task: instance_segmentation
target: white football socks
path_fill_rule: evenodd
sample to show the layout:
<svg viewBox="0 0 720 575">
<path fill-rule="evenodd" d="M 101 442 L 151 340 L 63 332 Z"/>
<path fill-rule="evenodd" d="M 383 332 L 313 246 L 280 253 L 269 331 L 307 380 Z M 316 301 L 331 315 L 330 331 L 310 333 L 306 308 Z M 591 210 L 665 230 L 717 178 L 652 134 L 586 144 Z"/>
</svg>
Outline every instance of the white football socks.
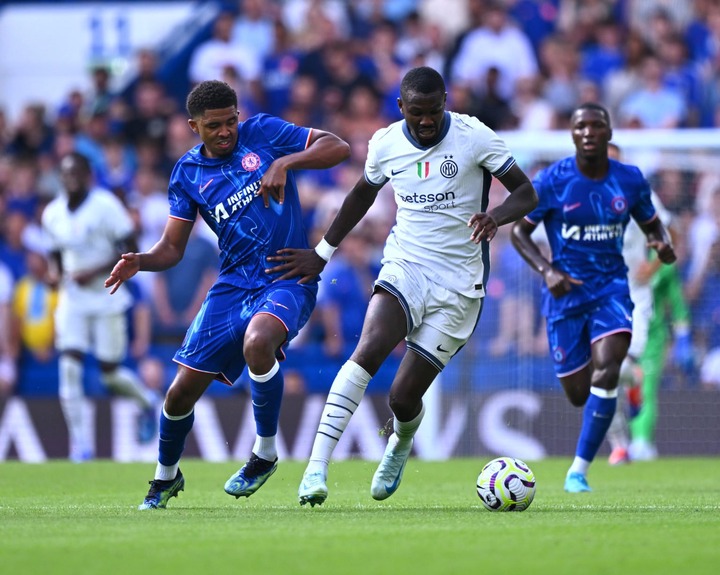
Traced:
<svg viewBox="0 0 720 575">
<path fill-rule="evenodd" d="M 363 397 L 371 377 L 361 366 L 352 361 L 347 361 L 342 367 L 336 376 L 329 392 L 314 442 L 307 472 L 321 472 L 327 477 L 327 468 L 334 449 Z"/>
</svg>

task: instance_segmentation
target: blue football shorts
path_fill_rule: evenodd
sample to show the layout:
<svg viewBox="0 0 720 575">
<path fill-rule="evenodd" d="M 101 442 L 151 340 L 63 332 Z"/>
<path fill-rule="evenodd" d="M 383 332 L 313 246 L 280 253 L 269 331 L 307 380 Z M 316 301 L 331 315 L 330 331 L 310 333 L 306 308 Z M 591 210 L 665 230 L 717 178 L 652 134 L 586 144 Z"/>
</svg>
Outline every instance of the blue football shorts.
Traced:
<svg viewBox="0 0 720 575">
<path fill-rule="evenodd" d="M 276 354 L 279 360 L 285 360 L 283 348 L 295 337 L 308 319 L 316 303 L 317 285 L 302 285 L 293 280 L 274 283 L 261 289 L 247 290 L 229 284 L 216 284 L 211 288 L 201 308 L 187 332 L 182 345 L 173 358 L 175 362 L 201 372 L 215 374 L 217 379 L 230 385 L 240 376 L 246 364 L 243 353 L 244 336 L 251 319 L 257 314 L 268 314 L 277 318 L 287 329 L 287 338 Z"/>
<path fill-rule="evenodd" d="M 578 313 L 559 316 L 547 319 L 547 332 L 551 356 L 553 360 L 556 375 L 560 378 L 568 376 L 580 370 L 591 362 L 591 347 L 593 343 L 612 334 L 624 332 L 632 334 L 633 323 L 632 318 L 634 304 L 628 295 L 608 297 L 600 301 L 593 307 Z"/>
</svg>

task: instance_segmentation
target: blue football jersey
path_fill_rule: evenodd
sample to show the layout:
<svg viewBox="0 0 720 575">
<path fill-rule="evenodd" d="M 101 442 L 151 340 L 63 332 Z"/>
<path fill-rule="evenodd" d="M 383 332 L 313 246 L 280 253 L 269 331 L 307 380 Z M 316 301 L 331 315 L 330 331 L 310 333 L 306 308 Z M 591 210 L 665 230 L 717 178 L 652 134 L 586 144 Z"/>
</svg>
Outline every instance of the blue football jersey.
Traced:
<svg viewBox="0 0 720 575">
<path fill-rule="evenodd" d="M 255 195 L 260 188 L 262 176 L 276 158 L 304 150 L 308 145 L 311 129 L 297 126 L 268 114 L 258 114 L 241 123 L 238 128 L 238 142 L 232 155 L 222 158 L 207 158 L 201 154 L 201 144 L 188 151 L 177 163 L 172 173 L 168 191 L 171 217 L 194 221 L 198 212 L 218 237 L 221 265 L 218 282 L 227 283 L 247 289 L 260 288 L 272 282 L 273 278 L 264 272 L 267 267 L 266 257 L 283 247 L 308 248 L 308 243 L 303 221 L 296 182 L 292 172 L 288 172 L 283 205 L 270 198 L 270 207 L 266 208 L 261 197 Z"/>
<path fill-rule="evenodd" d="M 534 224 L 544 223 L 552 254 L 552 265 L 584 283 L 580 285 L 573 285 L 571 291 L 563 297 L 554 298 L 543 283 L 543 313 L 549 317 L 585 309 L 600 299 L 617 294 L 629 294 L 627 270 L 622 253 L 624 231 L 632 216 L 640 224 L 648 223 L 657 216 L 652 203 L 650 186 L 637 167 L 610 160 L 609 172 L 603 180 L 591 180 L 579 172 L 574 156 L 559 161 L 538 173 L 533 182 L 539 197 L 539 203 L 535 210 L 525 217 Z"/>
</svg>

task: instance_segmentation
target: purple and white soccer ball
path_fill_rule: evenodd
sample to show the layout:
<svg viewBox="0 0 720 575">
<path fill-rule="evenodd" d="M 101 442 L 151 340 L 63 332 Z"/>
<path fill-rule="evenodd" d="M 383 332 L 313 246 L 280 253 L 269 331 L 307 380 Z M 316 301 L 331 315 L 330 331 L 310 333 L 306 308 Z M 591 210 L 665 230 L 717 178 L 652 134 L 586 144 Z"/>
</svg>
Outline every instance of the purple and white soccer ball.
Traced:
<svg viewBox="0 0 720 575">
<path fill-rule="evenodd" d="M 534 499 L 536 488 L 535 476 L 529 466 L 519 459 L 508 457 L 500 457 L 487 463 L 483 468 L 477 480 L 477 492 L 484 506 L 491 511 L 522 511 L 528 508 Z"/>
</svg>

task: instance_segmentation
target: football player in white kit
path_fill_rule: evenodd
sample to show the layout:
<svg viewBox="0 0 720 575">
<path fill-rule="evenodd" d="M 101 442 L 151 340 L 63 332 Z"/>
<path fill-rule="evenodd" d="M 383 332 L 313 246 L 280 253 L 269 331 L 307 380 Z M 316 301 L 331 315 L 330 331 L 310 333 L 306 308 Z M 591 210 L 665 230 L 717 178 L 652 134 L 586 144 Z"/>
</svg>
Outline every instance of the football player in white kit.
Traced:
<svg viewBox="0 0 720 575">
<path fill-rule="evenodd" d="M 86 353 L 92 353 L 99 362 L 102 383 L 113 393 L 133 397 L 140 407 L 139 436 L 140 441 L 150 441 L 155 433 L 154 393 L 145 387 L 134 372 L 121 364 L 126 355 L 128 344 L 127 310 L 132 304 L 132 295 L 124 289 L 122 294 L 110 295 L 104 287 L 104 280 L 119 256 L 124 245 L 131 250 L 136 249 L 133 222 L 120 200 L 109 191 L 92 187 L 92 173 L 88 158 L 74 151 L 63 157 L 60 163 L 60 176 L 65 192 L 49 203 L 42 215 L 42 226 L 50 242 L 50 277 L 53 282 L 59 282 L 60 290 L 55 319 L 56 344 L 59 354 L 59 397 L 68 428 L 70 460 L 80 462 L 94 458 L 94 428 L 90 402 L 85 397 L 83 385 L 83 358 Z"/>
<path fill-rule="evenodd" d="M 381 268 L 366 314 L 360 341 L 352 355 L 337 374 L 327 398 L 309 462 L 298 492 L 300 504 L 322 504 L 327 496 L 327 475 L 330 456 L 363 396 L 369 382 L 393 349 L 405 338 L 408 347 L 390 389 L 389 403 L 394 415 L 392 434 L 371 486 L 371 496 L 380 501 L 392 495 L 398 487 L 413 444 L 413 438 L 424 415 L 423 395 L 453 355 L 463 347 L 477 326 L 489 271 L 488 246 L 500 225 L 510 224 L 528 213 L 537 205 L 537 196 L 531 182 L 517 164 L 502 139 L 476 118 L 444 110 L 447 96 L 443 78 L 433 68 L 421 67 L 410 70 L 402 80 L 398 105 L 404 119 L 376 132 L 370 141 L 364 174 L 352 189 L 316 250 L 285 249 L 270 258 L 287 277 L 300 276 L 301 283 L 317 276 L 337 246 L 367 212 L 383 186 L 391 181 L 397 205 L 396 223 L 386 241 Z M 511 194 L 500 205 L 488 210 L 488 192 L 494 175 Z"/>
</svg>

